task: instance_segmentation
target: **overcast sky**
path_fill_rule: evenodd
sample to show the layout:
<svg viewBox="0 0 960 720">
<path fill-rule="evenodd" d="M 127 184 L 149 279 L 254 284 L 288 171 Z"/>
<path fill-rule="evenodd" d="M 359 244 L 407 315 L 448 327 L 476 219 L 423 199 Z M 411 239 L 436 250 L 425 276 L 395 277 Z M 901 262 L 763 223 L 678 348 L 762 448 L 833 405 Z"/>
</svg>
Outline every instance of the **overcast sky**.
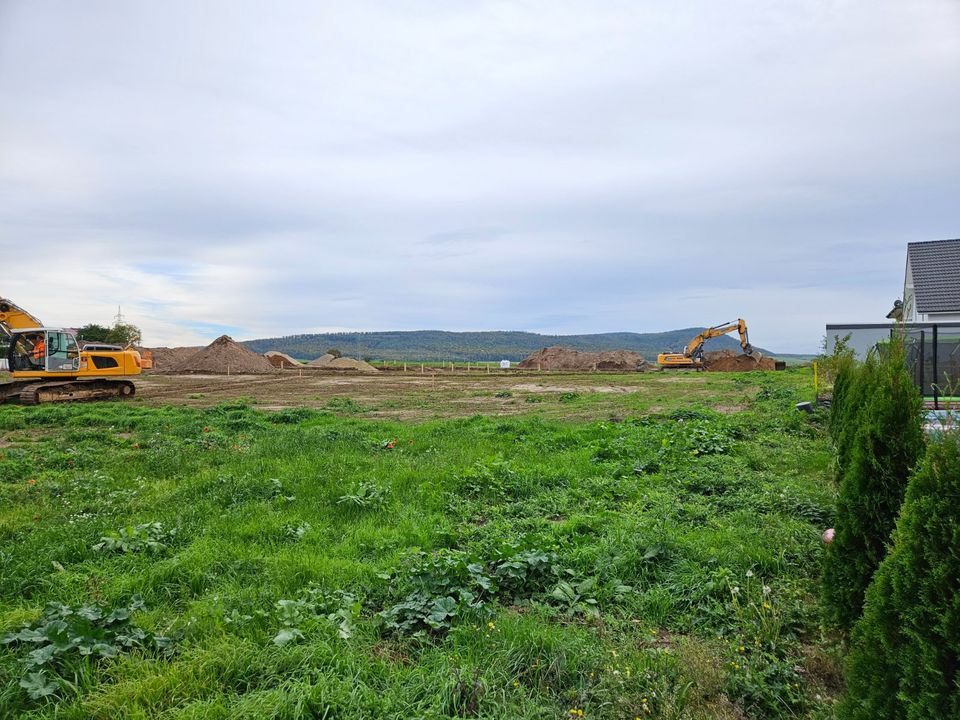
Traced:
<svg viewBox="0 0 960 720">
<path fill-rule="evenodd" d="M 881 322 L 902 289 L 906 242 L 960 237 L 960 2 L 953 0 L 646 1 L 641 0 L 242 2 L 0 0 L 0 291 L 53 326 L 111 321 L 119 303 L 152 345 L 204 343 L 225 331 L 240 339 L 337 329 L 512 329 L 562 333 L 664 330 L 747 318 L 755 344 L 783 352 L 816 351 L 828 321 Z"/>
</svg>

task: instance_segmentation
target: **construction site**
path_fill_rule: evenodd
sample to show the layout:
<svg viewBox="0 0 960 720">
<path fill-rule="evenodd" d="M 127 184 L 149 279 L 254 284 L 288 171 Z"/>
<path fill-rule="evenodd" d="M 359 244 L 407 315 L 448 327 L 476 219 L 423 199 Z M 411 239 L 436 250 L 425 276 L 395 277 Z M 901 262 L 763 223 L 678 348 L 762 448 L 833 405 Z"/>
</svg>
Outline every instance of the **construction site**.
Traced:
<svg viewBox="0 0 960 720">
<path fill-rule="evenodd" d="M 560 346 L 543 347 L 514 365 L 511 361 L 452 363 L 371 362 L 345 356 L 333 349 L 313 359 L 296 358 L 275 348 L 260 354 L 224 334 L 205 347 L 127 347 L 78 341 L 70 329 L 44 327 L 39 319 L 10 300 L 0 299 L 0 326 L 6 339 L 7 363 L 13 382 L 0 383 L 0 400 L 32 404 L 138 396 L 145 400 L 213 402 L 241 394 L 259 399 L 271 406 L 317 405 L 347 386 L 362 389 L 361 395 L 382 394 L 392 382 L 412 387 L 442 384 L 448 391 L 481 393 L 486 388 L 495 387 L 498 397 L 530 389 L 530 382 L 516 383 L 518 377 L 560 374 L 590 378 L 599 373 L 623 375 L 687 372 L 743 372 L 784 370 L 787 364 L 765 356 L 750 343 L 745 320 L 708 327 L 691 339 L 681 351 L 658 353 L 655 364 L 638 352 L 626 350 L 586 351 Z M 705 350 L 706 342 L 737 332 L 741 350 Z M 632 392 L 627 387 L 611 382 L 605 392 Z M 597 384 L 591 379 L 580 385 Z M 540 383 L 545 388 L 557 386 Z"/>
<path fill-rule="evenodd" d="M 221 336 L 207 346 L 142 349 L 145 368 L 137 381 L 139 400 L 153 404 L 179 403 L 201 407 L 241 398 L 255 403 L 264 409 L 275 410 L 301 406 L 323 408 L 346 396 L 371 415 L 387 417 L 419 417 L 427 406 L 434 415 L 440 398 L 445 409 L 440 414 L 455 416 L 475 413 L 510 414 L 528 411 L 532 404 L 546 402 L 545 409 L 558 398 L 587 393 L 597 398 L 594 404 L 614 412 L 626 396 L 655 398 L 676 380 L 676 372 L 629 350 L 589 352 L 558 346 L 542 348 L 517 363 L 428 363 L 368 362 L 327 353 L 312 360 L 299 360 L 275 349 L 259 355 L 228 336 Z M 688 356 L 697 364 L 678 369 L 684 374 L 772 371 L 784 369 L 786 365 L 751 349 L 744 333 L 744 344 L 750 353 L 726 349 L 702 352 L 705 338 L 699 336 L 690 343 Z M 701 382 L 691 377 L 687 382 L 693 398 Z"/>
</svg>

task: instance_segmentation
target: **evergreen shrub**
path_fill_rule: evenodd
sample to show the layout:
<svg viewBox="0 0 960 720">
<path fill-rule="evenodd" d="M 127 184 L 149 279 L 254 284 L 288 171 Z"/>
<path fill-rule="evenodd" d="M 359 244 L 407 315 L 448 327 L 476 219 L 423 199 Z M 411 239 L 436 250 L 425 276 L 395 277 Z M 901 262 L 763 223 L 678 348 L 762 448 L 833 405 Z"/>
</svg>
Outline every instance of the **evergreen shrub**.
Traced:
<svg viewBox="0 0 960 720">
<path fill-rule="evenodd" d="M 824 602 L 827 621 L 849 630 L 860 616 L 865 592 L 885 553 L 906 489 L 908 478 L 923 454 L 922 399 L 906 367 L 902 342 L 893 342 L 882 352 L 873 351 L 858 368 L 841 407 L 842 418 L 838 418 L 837 437 L 838 468 L 841 473 L 838 496 L 835 540 L 827 546 L 823 580 Z"/>
<path fill-rule="evenodd" d="M 931 444 L 921 467 L 910 482 L 895 533 L 893 549 L 877 571 L 867 593 L 863 617 L 855 626 L 848 669 L 848 695 L 840 706 L 840 717 L 846 720 L 871 720 L 929 718 L 960 718 L 960 567 L 960 448 L 956 435 Z"/>
</svg>

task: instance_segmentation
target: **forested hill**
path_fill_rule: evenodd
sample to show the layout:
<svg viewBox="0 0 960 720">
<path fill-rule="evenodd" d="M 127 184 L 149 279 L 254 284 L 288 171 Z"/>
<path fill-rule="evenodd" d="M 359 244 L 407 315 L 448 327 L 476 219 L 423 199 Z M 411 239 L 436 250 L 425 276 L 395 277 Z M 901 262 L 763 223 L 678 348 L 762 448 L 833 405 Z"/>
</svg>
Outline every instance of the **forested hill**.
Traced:
<svg viewBox="0 0 960 720">
<path fill-rule="evenodd" d="M 637 351 L 653 362 L 658 352 L 680 349 L 703 328 L 689 328 L 658 333 L 632 333 L 628 332 L 578 335 L 546 335 L 515 331 L 461 332 L 433 331 L 402 331 L 305 334 L 247 341 L 245 345 L 259 354 L 274 349 L 304 360 L 314 359 L 333 347 L 346 356 L 385 360 L 418 361 L 497 361 L 503 359 L 518 361 L 542 347 L 561 345 L 579 350 L 592 351 L 621 349 Z M 707 349 L 738 348 L 740 344 L 735 335 L 711 339 L 707 344 Z"/>
</svg>

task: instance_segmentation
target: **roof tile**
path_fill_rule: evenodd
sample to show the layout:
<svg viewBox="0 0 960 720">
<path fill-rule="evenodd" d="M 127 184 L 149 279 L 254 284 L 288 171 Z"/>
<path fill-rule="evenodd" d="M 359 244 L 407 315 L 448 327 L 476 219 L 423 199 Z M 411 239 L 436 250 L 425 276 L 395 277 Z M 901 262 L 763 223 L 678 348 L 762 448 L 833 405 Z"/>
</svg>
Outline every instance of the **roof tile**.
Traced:
<svg viewBox="0 0 960 720">
<path fill-rule="evenodd" d="M 960 239 L 943 240 L 908 243 L 908 256 L 912 272 L 917 312 L 923 313 L 938 312 L 960 312 Z"/>
</svg>

